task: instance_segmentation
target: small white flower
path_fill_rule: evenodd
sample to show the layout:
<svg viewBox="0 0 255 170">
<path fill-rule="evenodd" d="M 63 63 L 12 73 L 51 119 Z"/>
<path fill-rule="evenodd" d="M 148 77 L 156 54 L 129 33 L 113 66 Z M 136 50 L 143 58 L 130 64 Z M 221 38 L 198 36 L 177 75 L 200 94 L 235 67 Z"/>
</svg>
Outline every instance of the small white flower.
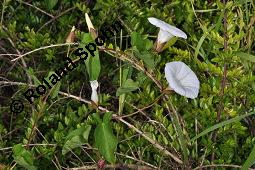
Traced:
<svg viewBox="0 0 255 170">
<path fill-rule="evenodd" d="M 193 99 L 197 97 L 199 92 L 200 83 L 196 75 L 185 63 L 178 61 L 173 61 L 175 62 L 170 62 L 166 64 L 165 69 L 165 76 L 169 84 L 170 88 L 174 90 L 177 93 L 183 96 Z"/>
<path fill-rule="evenodd" d="M 91 89 L 92 87 L 91 99 L 94 103 L 98 104 L 98 93 L 97 95 L 98 81 L 96 80 L 92 80 L 94 81 L 90 81 Z"/>
<path fill-rule="evenodd" d="M 181 30 L 165 22 L 153 17 L 149 17 L 151 18 L 148 18 L 149 22 L 157 27 L 161 28 L 158 34 L 156 45 L 156 49 L 158 52 L 162 51 L 162 49 L 165 43 L 169 41 L 172 37 L 177 36 L 175 37 L 180 37 L 186 39 L 187 39 L 187 35 Z"/>
</svg>

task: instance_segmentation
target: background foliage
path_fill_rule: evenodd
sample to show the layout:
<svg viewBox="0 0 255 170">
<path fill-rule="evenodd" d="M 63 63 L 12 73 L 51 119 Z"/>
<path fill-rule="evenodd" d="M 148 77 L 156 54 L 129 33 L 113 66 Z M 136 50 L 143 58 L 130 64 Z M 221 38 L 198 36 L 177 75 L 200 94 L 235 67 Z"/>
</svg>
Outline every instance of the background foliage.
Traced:
<svg viewBox="0 0 255 170">
<path fill-rule="evenodd" d="M 34 1 L 2 0 L 0 28 L 0 145 L 0 169 L 13 167 L 17 169 L 57 169 L 99 165 L 104 164 L 117 166 L 122 163 L 132 169 L 131 165 L 136 165 L 162 169 L 189 169 L 214 164 L 219 169 L 228 166 L 249 168 L 254 163 L 255 129 L 254 109 L 255 101 L 255 56 L 255 29 L 255 8 L 253 0 L 229 0 L 225 4 L 218 0 L 149 0 L 145 1 L 135 0 L 86 0 L 40 0 Z M 10 61 L 20 55 L 41 47 L 65 43 L 66 38 L 72 27 L 76 25 L 76 42 L 83 44 L 93 41 L 89 35 L 85 20 L 85 13 L 89 14 L 92 21 L 99 34 L 116 21 L 121 22 L 125 28 L 107 40 L 106 47 L 113 51 L 101 50 L 97 55 L 101 59 L 93 64 L 100 71 L 99 78 L 100 109 L 89 102 L 91 92 L 86 64 L 82 63 L 61 80 L 56 86 L 31 104 L 25 100 L 22 94 L 29 88 L 39 84 L 41 80 L 65 64 L 68 46 L 46 48 L 32 53 L 14 62 Z M 168 85 L 164 77 L 164 65 L 171 61 L 183 61 L 197 74 L 201 86 L 198 98 L 191 100 L 174 93 L 167 94 L 169 100 L 164 99 L 165 93 L 147 76 L 152 73 L 165 89 Z M 161 53 L 157 54 L 151 50 L 159 30 L 148 22 L 147 17 L 156 17 L 183 30 L 188 36 L 187 40 L 179 39 Z M 26 107 L 23 112 L 17 114 L 10 111 L 10 104 L 13 99 L 21 99 Z M 71 45 L 69 57 L 74 60 L 78 58 L 72 52 L 78 47 Z M 184 163 L 176 162 L 169 153 L 180 159 Z M 224 32 L 224 17 L 227 23 L 226 32 Z M 198 138 L 198 134 L 207 129 L 208 131 Z M 144 72 L 136 67 L 146 68 Z M 179 118 L 173 115 L 175 109 Z M 233 122 L 223 122 L 233 118 Z M 224 45 L 224 38 L 227 43 L 227 49 Z M 248 113 L 253 113 L 248 116 L 241 116 Z M 225 85 L 221 82 L 225 79 Z"/>
</svg>

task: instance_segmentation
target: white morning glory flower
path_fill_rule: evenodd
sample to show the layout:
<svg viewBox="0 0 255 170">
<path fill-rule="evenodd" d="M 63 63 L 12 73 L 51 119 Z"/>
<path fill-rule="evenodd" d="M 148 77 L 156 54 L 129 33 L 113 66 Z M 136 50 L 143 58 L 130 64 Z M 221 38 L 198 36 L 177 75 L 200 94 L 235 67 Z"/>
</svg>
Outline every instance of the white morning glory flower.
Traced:
<svg viewBox="0 0 255 170">
<path fill-rule="evenodd" d="M 91 89 L 92 87 L 91 99 L 94 103 L 98 104 L 98 93 L 97 95 L 98 81 L 96 80 L 92 80 L 94 81 L 90 81 Z"/>
<path fill-rule="evenodd" d="M 175 62 L 170 62 L 166 64 L 165 69 L 165 76 L 169 84 L 170 88 L 176 92 L 177 93 L 188 98 L 189 98 L 193 99 L 197 97 L 199 92 L 200 83 L 196 75 L 185 63 L 178 61 L 173 61 Z"/>
<path fill-rule="evenodd" d="M 158 34 L 156 45 L 156 49 L 158 52 L 163 51 L 160 49 L 162 49 L 165 43 L 169 41 L 172 37 L 177 36 L 175 37 L 180 37 L 186 39 L 187 39 L 187 35 L 181 30 L 165 22 L 153 17 L 149 17 L 151 18 L 148 18 L 149 22 L 157 27 L 161 28 Z"/>
</svg>

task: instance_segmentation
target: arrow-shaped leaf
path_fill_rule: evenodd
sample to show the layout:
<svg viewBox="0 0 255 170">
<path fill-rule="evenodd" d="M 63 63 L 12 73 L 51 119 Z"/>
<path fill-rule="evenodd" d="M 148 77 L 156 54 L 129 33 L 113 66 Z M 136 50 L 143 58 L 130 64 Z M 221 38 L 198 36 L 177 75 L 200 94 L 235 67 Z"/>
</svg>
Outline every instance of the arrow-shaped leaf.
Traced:
<svg viewBox="0 0 255 170">
<path fill-rule="evenodd" d="M 111 127 L 110 122 L 112 114 L 111 112 L 110 112 L 105 113 L 105 114 L 102 122 L 98 121 L 97 121 L 98 123 L 94 133 L 95 143 L 96 147 L 100 150 L 99 151 L 104 157 L 108 162 L 113 163 L 115 162 L 115 158 L 114 153 L 116 149 L 117 145 L 117 139 L 115 135 L 114 136 L 113 131 Z M 92 116 L 96 117 L 96 113 Z"/>
<path fill-rule="evenodd" d="M 99 79 L 98 78 L 100 73 L 101 67 L 100 63 L 99 52 L 97 48 L 95 52 L 94 51 L 95 56 L 93 57 L 88 51 L 88 55 L 89 55 L 85 62 L 87 71 L 89 75 L 89 78 L 91 81 Z M 82 44 L 81 44 L 84 50 L 86 51 L 88 50 L 85 50 L 84 46 L 90 43 L 95 43 L 90 34 L 88 33 L 84 33 L 82 39 Z"/>
</svg>

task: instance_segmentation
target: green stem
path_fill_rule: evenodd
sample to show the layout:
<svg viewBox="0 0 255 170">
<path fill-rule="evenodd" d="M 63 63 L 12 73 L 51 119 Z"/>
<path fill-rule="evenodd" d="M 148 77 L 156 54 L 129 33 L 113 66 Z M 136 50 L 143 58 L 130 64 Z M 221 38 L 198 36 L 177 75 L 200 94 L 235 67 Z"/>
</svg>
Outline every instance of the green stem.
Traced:
<svg viewBox="0 0 255 170">
<path fill-rule="evenodd" d="M 125 98 L 125 96 L 127 95 L 123 94 L 119 96 L 119 107 L 118 114 L 121 115 L 123 111 Z M 122 62 L 120 59 L 119 63 L 120 62 L 119 68 L 120 68 L 119 72 L 120 76 L 119 79 L 120 77 L 120 88 L 123 84 L 123 71 L 122 66 Z M 121 28 L 120 37 L 120 50 L 122 47 L 122 30 Z"/>
</svg>

